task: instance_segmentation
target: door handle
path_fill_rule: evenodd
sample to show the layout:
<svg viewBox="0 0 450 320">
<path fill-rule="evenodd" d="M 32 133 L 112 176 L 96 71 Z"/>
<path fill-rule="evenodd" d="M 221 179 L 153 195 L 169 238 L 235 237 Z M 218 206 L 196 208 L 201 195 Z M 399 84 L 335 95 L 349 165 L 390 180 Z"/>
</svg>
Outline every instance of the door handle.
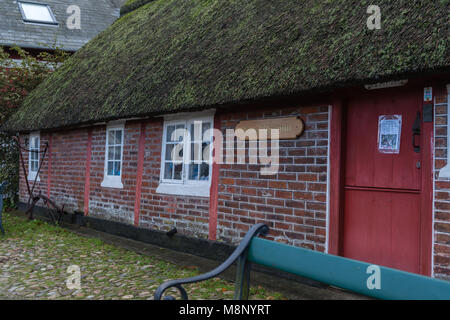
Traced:
<svg viewBox="0 0 450 320">
<path fill-rule="evenodd" d="M 412 128 L 412 143 L 414 152 L 419 153 L 420 151 L 420 145 L 417 145 L 416 142 L 416 136 L 420 136 L 421 131 L 420 124 L 420 112 L 417 112 L 417 116 Z"/>
</svg>

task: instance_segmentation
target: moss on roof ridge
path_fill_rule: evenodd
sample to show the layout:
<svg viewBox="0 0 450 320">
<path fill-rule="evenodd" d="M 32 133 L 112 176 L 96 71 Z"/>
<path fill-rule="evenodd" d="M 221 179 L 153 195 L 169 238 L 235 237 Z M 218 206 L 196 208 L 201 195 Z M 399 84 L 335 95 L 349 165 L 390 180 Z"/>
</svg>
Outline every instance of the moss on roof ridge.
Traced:
<svg viewBox="0 0 450 320">
<path fill-rule="evenodd" d="M 23 105 L 1 129 L 13 131 L 26 131 L 67 127 L 114 119 L 182 111 L 196 110 L 206 107 L 265 97 L 295 94 L 341 84 L 392 78 L 403 75 L 435 70 L 449 70 L 450 58 L 448 51 L 447 15 L 444 2 L 438 1 L 425 2 L 416 0 L 379 0 L 378 4 L 382 9 L 383 24 L 381 30 L 369 31 L 366 25 L 368 0 L 306 0 L 301 7 L 292 0 L 269 1 L 265 0 L 155 0 L 124 16 L 86 45 L 28 96 Z"/>
<path fill-rule="evenodd" d="M 137 9 L 146 4 L 155 0 L 129 0 L 121 7 L 120 11 L 120 15 L 122 16 Z"/>
</svg>

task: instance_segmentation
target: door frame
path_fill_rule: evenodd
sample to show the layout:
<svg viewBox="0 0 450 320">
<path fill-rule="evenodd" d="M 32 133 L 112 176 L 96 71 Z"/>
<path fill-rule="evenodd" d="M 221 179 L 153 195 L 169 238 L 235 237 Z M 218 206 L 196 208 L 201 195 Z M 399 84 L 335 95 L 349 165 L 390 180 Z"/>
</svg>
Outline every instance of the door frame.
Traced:
<svg viewBox="0 0 450 320">
<path fill-rule="evenodd" d="M 335 96 L 331 107 L 329 161 L 330 171 L 329 184 L 330 188 L 329 193 L 329 208 L 328 253 L 342 256 L 343 250 L 343 232 L 344 202 L 343 198 L 344 192 L 345 143 L 346 95 Z M 423 146 L 421 189 L 420 237 L 419 270 L 421 275 L 431 276 L 432 266 L 432 248 L 433 240 L 432 236 L 433 214 L 433 174 L 434 122 L 424 122 L 422 117 L 421 147 Z M 407 92 L 418 90 L 423 90 L 423 86 L 411 88 L 399 88 L 395 89 Z M 357 99 L 358 95 L 352 94 L 353 98 Z M 421 113 L 423 116 L 423 109 Z"/>
</svg>

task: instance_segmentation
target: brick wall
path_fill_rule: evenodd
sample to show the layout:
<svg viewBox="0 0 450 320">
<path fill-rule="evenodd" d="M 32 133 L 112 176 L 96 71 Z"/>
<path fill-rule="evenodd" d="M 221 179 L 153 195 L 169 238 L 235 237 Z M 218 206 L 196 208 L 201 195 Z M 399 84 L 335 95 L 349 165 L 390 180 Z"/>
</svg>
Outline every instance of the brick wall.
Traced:
<svg viewBox="0 0 450 320">
<path fill-rule="evenodd" d="M 60 205 L 64 204 L 66 209 L 70 211 L 79 210 L 83 210 L 84 179 L 86 152 L 87 130 L 73 130 L 64 132 L 44 133 L 40 135 L 41 151 L 44 151 L 46 142 L 49 142 L 51 136 L 51 173 L 49 182 L 49 160 L 50 152 L 47 153 L 42 165 L 39 177 L 40 181 L 36 183 L 34 194 L 42 193 L 47 196 L 48 188 L 50 182 L 50 198 Z M 28 203 L 28 194 L 22 168 L 20 166 L 20 192 L 19 197 L 22 202 Z M 22 151 L 26 169 L 28 175 L 28 152 Z M 22 136 L 21 141 L 23 145 L 28 136 Z M 33 185 L 33 181 L 29 181 L 30 187 Z M 43 154 L 39 154 L 41 160 Z M 38 205 L 43 206 L 42 201 Z"/>
<path fill-rule="evenodd" d="M 234 129 L 240 120 L 266 119 L 289 116 L 300 116 L 304 121 L 306 126 L 304 134 L 297 139 L 289 140 L 281 140 L 279 144 L 279 170 L 277 174 L 269 176 L 264 176 L 260 174 L 261 165 L 254 165 L 248 164 L 248 151 L 246 164 L 222 164 L 220 171 L 218 205 L 218 240 L 236 243 L 245 233 L 252 224 L 263 222 L 268 224 L 271 230 L 268 238 L 290 244 L 304 247 L 320 251 L 325 251 L 326 235 L 328 131 L 328 107 L 312 106 L 314 107 L 292 107 L 281 110 L 272 108 L 238 113 L 230 111 L 221 115 L 221 127 L 223 134 L 228 129 Z"/>
<path fill-rule="evenodd" d="M 321 251 L 325 251 L 326 235 L 326 199 L 328 132 L 328 107 L 294 107 L 281 110 L 270 109 L 237 113 L 232 111 L 221 115 L 221 126 L 225 135 L 226 129 L 234 129 L 239 120 L 271 118 L 285 116 L 300 116 L 306 123 L 305 133 L 298 139 L 280 141 L 279 153 L 280 159 L 279 172 L 273 176 L 261 176 L 259 172 L 261 165 L 245 164 L 222 164 L 220 172 L 218 212 L 218 240 L 235 243 L 239 241 L 251 225 L 260 222 L 266 222 L 271 228 L 270 238 L 287 243 L 302 246 Z M 166 231 L 176 226 L 180 233 L 207 239 L 209 228 L 209 198 L 164 195 L 156 193 L 160 175 L 161 145 L 163 125 L 162 119 L 146 121 L 145 146 L 139 226 Z M 141 122 L 126 122 L 123 156 L 122 189 L 101 188 L 104 172 L 106 126 L 97 126 L 93 128 L 90 178 L 89 215 L 131 224 L 134 220 L 134 212 L 139 135 Z M 88 129 L 56 132 L 52 134 L 52 172 L 50 197 L 60 205 L 64 204 L 69 211 L 83 211 L 88 133 Z M 48 155 L 43 164 L 37 189 L 47 194 Z M 21 176 L 21 201 L 27 202 L 25 182 Z M 50 134 L 45 133 L 41 137 L 41 151 Z M 28 154 L 24 153 L 26 166 L 28 170 Z"/>
<path fill-rule="evenodd" d="M 434 208 L 434 243 L 433 252 L 434 276 L 450 280 L 450 179 L 444 178 L 439 178 L 439 170 L 448 164 L 447 153 L 447 148 L 448 144 L 447 137 L 447 109 L 448 105 L 446 92 L 444 91 L 435 97 L 435 163 L 435 170 L 434 195 L 435 199 Z"/>
<path fill-rule="evenodd" d="M 181 233 L 202 238 L 207 238 L 208 234 L 209 208 L 209 198 L 167 195 L 156 193 L 156 189 L 159 183 L 160 175 L 161 158 L 163 127 L 163 119 L 149 121 L 146 126 L 144 169 L 142 184 L 142 189 L 140 219 L 140 225 L 143 227 L 162 230 L 168 230 L 174 227 Z"/>
<path fill-rule="evenodd" d="M 125 127 L 123 150 L 122 177 L 123 189 L 106 188 L 101 186 L 104 177 L 106 138 L 106 126 L 94 127 L 92 135 L 92 150 L 91 161 L 90 184 L 89 209 L 89 215 L 95 216 L 116 221 L 132 224 L 134 219 L 133 211 L 134 209 L 136 178 L 138 143 L 140 128 L 140 123 L 127 123 Z"/>
<path fill-rule="evenodd" d="M 209 198 L 164 195 L 156 193 L 159 182 L 160 173 L 161 145 L 163 125 L 162 120 L 146 121 L 145 150 L 139 225 L 146 228 L 161 230 L 168 230 L 174 227 L 181 233 L 188 235 L 204 238 L 208 237 L 209 205 Z M 134 210 L 136 191 L 136 180 L 138 157 L 138 147 L 141 123 L 136 121 L 126 123 L 124 140 L 122 177 L 123 189 L 106 188 L 101 186 L 104 175 L 106 132 L 106 126 L 93 126 L 90 180 L 89 207 L 89 215 L 101 218 L 130 224 L 134 224 Z M 88 129 L 81 130 L 70 130 L 52 133 L 52 153 L 50 198 L 60 206 L 64 205 L 67 212 L 84 211 L 85 176 L 88 139 Z M 47 153 L 39 175 L 40 179 L 34 190 L 35 195 L 40 192 L 47 196 L 49 154 Z M 20 202 L 28 203 L 28 196 L 26 184 L 21 168 L 20 175 Z M 41 151 L 45 149 L 45 144 L 49 139 L 50 133 L 41 133 Z M 23 152 L 26 170 L 28 174 L 28 152 Z M 21 139 L 23 144 L 28 136 L 24 135 Z M 38 206 L 45 206 L 40 200 Z"/>
</svg>

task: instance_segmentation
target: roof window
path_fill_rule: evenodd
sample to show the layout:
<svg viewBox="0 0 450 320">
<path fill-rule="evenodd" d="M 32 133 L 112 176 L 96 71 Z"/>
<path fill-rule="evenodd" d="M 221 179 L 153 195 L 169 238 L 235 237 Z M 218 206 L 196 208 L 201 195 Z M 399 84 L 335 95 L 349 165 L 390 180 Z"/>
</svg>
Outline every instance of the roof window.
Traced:
<svg viewBox="0 0 450 320">
<path fill-rule="evenodd" d="M 24 22 L 44 24 L 57 25 L 58 24 L 54 16 L 50 7 L 46 4 L 19 1 L 18 3 L 22 16 Z"/>
</svg>

